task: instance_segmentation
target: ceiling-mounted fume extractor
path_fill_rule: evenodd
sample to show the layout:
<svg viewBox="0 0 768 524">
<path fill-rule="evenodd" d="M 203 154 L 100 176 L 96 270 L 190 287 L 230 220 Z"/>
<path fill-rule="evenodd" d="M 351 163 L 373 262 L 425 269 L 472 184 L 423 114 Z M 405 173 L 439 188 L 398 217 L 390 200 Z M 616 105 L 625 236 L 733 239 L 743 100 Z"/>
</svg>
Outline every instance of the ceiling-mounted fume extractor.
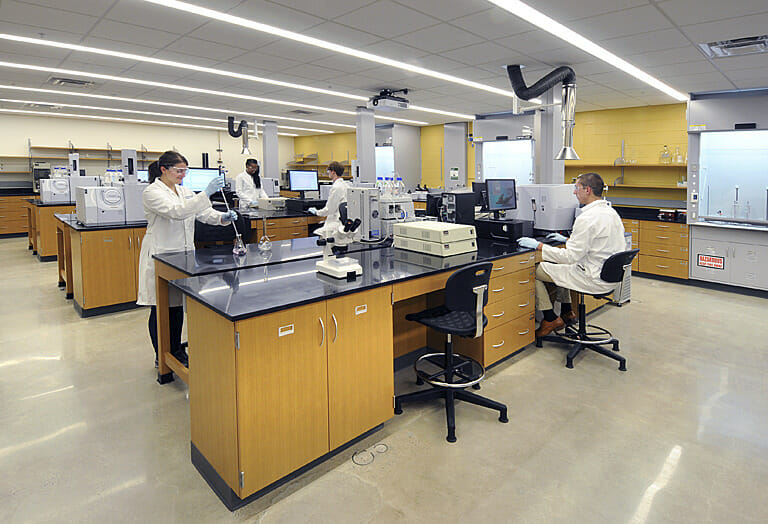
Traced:
<svg viewBox="0 0 768 524">
<path fill-rule="evenodd" d="M 556 160 L 576 160 L 581 159 L 573 148 L 573 130 L 575 123 L 575 109 L 576 95 L 575 73 L 572 68 L 565 66 L 558 67 L 528 88 L 522 76 L 520 65 L 508 65 L 506 69 L 515 95 L 523 100 L 529 100 L 542 94 L 559 83 L 562 83 L 562 99 L 561 103 L 563 132 L 563 147 L 555 157 Z"/>
<path fill-rule="evenodd" d="M 231 137 L 237 138 L 242 136 L 242 148 L 241 155 L 250 155 L 248 144 L 248 124 L 246 120 L 241 120 L 236 130 L 234 126 L 235 118 L 234 116 L 228 116 L 228 132 Z"/>
</svg>

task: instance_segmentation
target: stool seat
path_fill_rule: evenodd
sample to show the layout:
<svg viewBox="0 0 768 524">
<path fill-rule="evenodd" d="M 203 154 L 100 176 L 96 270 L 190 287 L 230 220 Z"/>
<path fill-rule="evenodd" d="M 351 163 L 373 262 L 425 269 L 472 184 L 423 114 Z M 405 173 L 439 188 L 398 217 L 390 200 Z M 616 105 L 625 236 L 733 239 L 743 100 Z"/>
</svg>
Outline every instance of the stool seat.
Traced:
<svg viewBox="0 0 768 524">
<path fill-rule="evenodd" d="M 467 311 L 457 310 L 450 310 L 443 305 L 416 313 L 406 315 L 406 320 L 418 322 L 437 331 L 444 333 L 450 333 L 459 336 L 466 337 L 470 337 L 474 336 L 476 329 L 476 322 L 475 315 Z M 483 327 L 487 326 L 487 317 L 483 314 Z"/>
</svg>

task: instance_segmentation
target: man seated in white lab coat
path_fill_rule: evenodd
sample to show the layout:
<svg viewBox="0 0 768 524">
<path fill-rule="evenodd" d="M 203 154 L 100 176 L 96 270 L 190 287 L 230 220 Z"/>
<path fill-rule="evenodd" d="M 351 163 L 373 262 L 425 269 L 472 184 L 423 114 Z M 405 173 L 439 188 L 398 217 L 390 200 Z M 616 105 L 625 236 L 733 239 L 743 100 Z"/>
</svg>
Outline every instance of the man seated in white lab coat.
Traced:
<svg viewBox="0 0 768 524">
<path fill-rule="evenodd" d="M 314 233 L 321 236 L 326 232 L 331 237 L 341 224 L 339 213 L 339 205 L 347 202 L 347 189 L 351 185 L 342 178 L 344 167 L 338 161 L 331 161 L 328 166 L 327 173 L 333 183 L 325 206 L 319 210 L 313 207 L 308 210 L 311 213 L 318 216 L 327 216 L 326 220 L 322 228 Z"/>
<path fill-rule="evenodd" d="M 616 284 L 603 281 L 600 277 L 604 261 L 612 255 L 625 250 L 624 228 L 620 218 L 609 202 L 601 198 L 604 182 L 601 176 L 595 173 L 588 173 L 578 176 L 573 191 L 582 206 L 582 213 L 575 219 L 570 239 L 553 232 L 547 238 L 566 242 L 565 248 L 554 247 L 539 242 L 532 238 L 524 237 L 518 240 L 519 246 L 538 249 L 542 252 L 542 262 L 537 265 L 535 286 L 536 307 L 545 316 L 536 332 L 536 337 L 542 337 L 576 320 L 577 314 L 571 310 L 569 289 L 594 294 L 611 292 Z M 556 286 L 557 299 L 561 304 L 561 317 L 555 314 L 547 287 L 552 285 Z"/>
</svg>

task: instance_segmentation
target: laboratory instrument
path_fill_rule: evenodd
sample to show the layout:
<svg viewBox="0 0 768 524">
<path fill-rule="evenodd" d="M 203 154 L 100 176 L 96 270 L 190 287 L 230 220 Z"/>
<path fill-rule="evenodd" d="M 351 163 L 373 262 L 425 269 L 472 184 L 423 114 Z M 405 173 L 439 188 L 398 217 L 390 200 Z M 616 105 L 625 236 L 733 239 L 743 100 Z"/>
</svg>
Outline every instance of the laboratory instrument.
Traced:
<svg viewBox="0 0 768 524">
<path fill-rule="evenodd" d="M 285 197 L 269 197 L 265 198 L 259 198 L 258 203 L 259 209 L 264 210 L 278 210 L 286 208 L 286 203 L 289 199 Z"/>
<path fill-rule="evenodd" d="M 578 200 L 573 193 L 573 184 L 536 184 L 534 185 L 519 185 L 516 190 L 517 200 L 517 209 L 506 212 L 507 218 L 534 221 L 534 230 L 549 231 L 563 231 L 571 229 L 579 206 Z M 491 192 L 489 186 L 489 202 Z"/>
<path fill-rule="evenodd" d="M 279 180 L 275 178 L 261 178 L 262 186 L 268 197 L 279 197 L 280 195 Z"/>
<path fill-rule="evenodd" d="M 394 247 L 443 257 L 470 252 L 477 250 L 475 226 L 442 222 L 420 221 L 394 225 Z"/>
<path fill-rule="evenodd" d="M 242 256 L 246 254 L 247 250 L 240 234 L 236 226 L 235 220 L 231 222 L 236 236 L 233 248 L 233 252 L 235 255 Z M 222 187 L 221 192 L 227 212 L 227 213 L 231 213 L 231 211 Z"/>
<path fill-rule="evenodd" d="M 316 262 L 316 271 L 337 278 L 353 279 L 358 275 L 362 275 L 362 268 L 356 259 L 343 256 L 347 251 L 349 244 L 359 236 L 357 231 L 362 222 L 359 218 L 349 219 L 346 202 L 339 206 L 340 225 L 333 231 L 320 230 L 321 238 L 317 239 L 317 244 L 323 247 L 323 260 Z"/>
<path fill-rule="evenodd" d="M 361 239 L 364 241 L 373 241 L 382 238 L 380 210 L 380 191 L 376 188 L 370 188 L 354 187 L 347 190 L 347 200 L 349 213 L 353 216 L 360 217 L 362 223 L 360 227 Z"/>
<path fill-rule="evenodd" d="M 82 224 L 88 226 L 119 224 L 125 223 L 125 209 L 123 188 L 106 186 L 94 187 L 76 187 L 76 208 L 77 220 Z"/>
<path fill-rule="evenodd" d="M 443 193 L 442 202 L 445 220 L 447 222 L 463 224 L 474 224 L 475 220 L 475 213 L 476 193 L 468 191 L 455 191 Z"/>
</svg>

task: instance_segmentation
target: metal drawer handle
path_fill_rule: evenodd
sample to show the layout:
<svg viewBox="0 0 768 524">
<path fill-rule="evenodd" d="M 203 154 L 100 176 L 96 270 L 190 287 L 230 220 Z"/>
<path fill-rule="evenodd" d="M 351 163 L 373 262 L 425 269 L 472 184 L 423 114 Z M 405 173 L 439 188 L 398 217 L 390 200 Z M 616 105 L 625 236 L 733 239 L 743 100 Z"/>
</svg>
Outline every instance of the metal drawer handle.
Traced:
<svg viewBox="0 0 768 524">
<path fill-rule="evenodd" d="M 530 282 L 530 279 L 528 279 L 524 281 L 518 281 L 518 284 L 526 284 Z"/>
<path fill-rule="evenodd" d="M 655 238 L 662 239 L 668 239 L 671 237 L 663 236 L 658 236 Z"/>
<path fill-rule="evenodd" d="M 294 224 L 298 224 L 302 221 L 298 220 L 295 220 L 291 222 Z"/>
<path fill-rule="evenodd" d="M 288 325 L 279 327 L 278 332 L 278 336 L 280 337 L 292 334 L 294 333 L 294 324 L 290 324 Z"/>
<path fill-rule="evenodd" d="M 521 262 L 518 263 L 521 265 L 525 265 L 529 263 L 530 261 L 530 257 L 529 259 L 521 261 Z"/>
<path fill-rule="evenodd" d="M 291 234 L 293 235 L 291 236 L 298 236 L 302 233 L 297 232 L 295 232 Z"/>
<path fill-rule="evenodd" d="M 322 339 L 320 345 L 321 346 L 323 346 L 324 345 L 326 333 L 324 323 L 321 317 L 318 317 L 318 319 L 321 325 L 322 329 Z"/>
<path fill-rule="evenodd" d="M 670 226 L 666 225 L 657 225 L 658 228 L 670 228 Z"/>
<path fill-rule="evenodd" d="M 334 338 L 332 342 L 335 343 L 337 338 L 338 332 L 338 326 L 336 318 L 334 314 L 332 314 L 332 319 L 334 323 L 334 330 L 335 328 Z"/>
<path fill-rule="evenodd" d="M 523 308 L 528 306 L 530 305 L 530 301 L 524 304 L 520 304 L 517 306 Z"/>
<path fill-rule="evenodd" d="M 527 329 L 527 330 L 518 333 L 519 335 L 523 335 L 527 334 L 530 330 L 531 329 Z"/>
<path fill-rule="evenodd" d="M 367 312 L 367 304 L 363 304 L 355 307 L 355 315 L 358 315 L 363 314 Z"/>
<path fill-rule="evenodd" d="M 493 289 L 492 292 L 500 292 L 504 290 L 505 288 L 503 287 L 499 289 Z"/>
<path fill-rule="evenodd" d="M 499 314 L 495 314 L 491 315 L 495 318 L 498 318 L 504 315 L 506 313 L 503 311 Z"/>
<path fill-rule="evenodd" d="M 503 339 L 501 343 L 496 345 L 492 345 L 493 348 L 498 348 L 504 345 L 505 341 Z"/>
<path fill-rule="evenodd" d="M 506 266 L 501 266 L 497 268 L 494 268 L 491 270 L 495 271 L 499 271 L 504 269 L 505 267 Z"/>
<path fill-rule="evenodd" d="M 655 249 L 659 252 L 664 253 L 668 253 L 670 252 L 669 250 Z"/>
<path fill-rule="evenodd" d="M 656 267 L 664 269 L 669 269 L 669 266 L 667 266 L 657 265 Z"/>
</svg>

